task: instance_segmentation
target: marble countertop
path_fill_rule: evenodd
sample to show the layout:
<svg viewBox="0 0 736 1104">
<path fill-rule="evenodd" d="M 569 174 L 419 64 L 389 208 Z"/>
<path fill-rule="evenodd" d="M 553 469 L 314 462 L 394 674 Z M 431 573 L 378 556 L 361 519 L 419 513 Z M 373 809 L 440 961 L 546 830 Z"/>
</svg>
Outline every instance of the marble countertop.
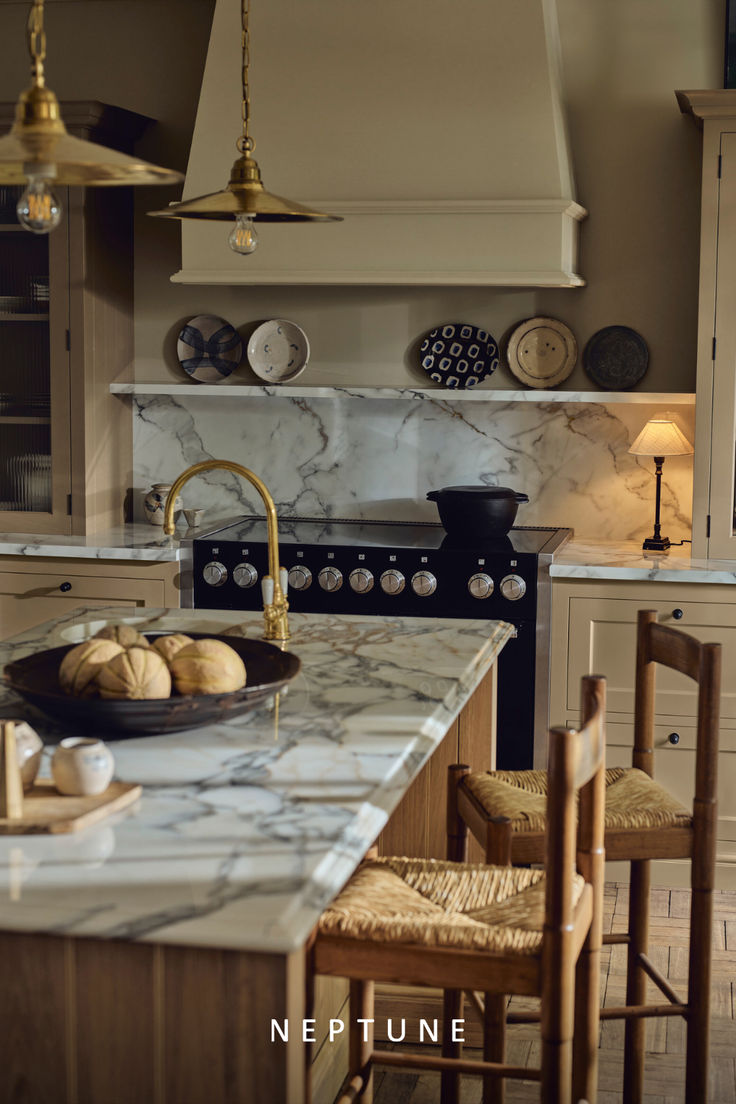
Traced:
<svg viewBox="0 0 736 1104">
<path fill-rule="evenodd" d="M 550 567 L 551 578 L 568 578 L 622 580 L 647 580 L 663 582 L 709 583 L 714 584 L 736 584 L 736 561 L 711 559 L 692 559 L 687 550 L 689 545 L 670 549 L 667 553 L 645 552 L 639 542 L 614 542 L 573 539 L 557 553 Z"/>
<path fill-rule="evenodd" d="M 290 649 L 302 660 L 302 671 L 274 705 L 226 722 L 175 734 L 111 741 L 119 780 L 143 783 L 143 797 L 132 812 L 67 837 L 20 836 L 0 838 L 0 928 L 4 929 L 286 953 L 302 945 L 324 907 L 346 881 L 513 631 L 504 621 L 291 615 Z M 129 621 L 141 630 L 228 632 L 258 638 L 262 627 L 261 613 L 80 608 L 0 644 L 0 665 L 41 649 L 87 638 L 108 621 Z M 19 698 L 0 686 L 0 716 L 31 716 Z M 49 744 L 69 733 L 36 716 L 32 723 Z"/>
<path fill-rule="evenodd" d="M 195 535 L 194 531 L 179 528 L 174 538 L 165 537 L 161 528 L 147 523 L 126 524 L 90 536 L 47 534 L 0 533 L 0 555 L 77 558 L 105 560 L 161 561 L 174 562 L 182 558 L 181 538 Z"/>
</svg>

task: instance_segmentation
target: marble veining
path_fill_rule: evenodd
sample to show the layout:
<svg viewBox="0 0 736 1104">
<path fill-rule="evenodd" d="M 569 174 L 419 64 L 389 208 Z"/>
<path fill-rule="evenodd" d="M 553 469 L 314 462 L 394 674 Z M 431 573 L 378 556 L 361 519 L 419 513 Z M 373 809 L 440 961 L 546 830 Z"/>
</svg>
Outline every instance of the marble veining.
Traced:
<svg viewBox="0 0 736 1104">
<path fill-rule="evenodd" d="M 333 399 L 337 397 L 345 397 L 367 400 L 433 400 L 448 396 L 448 389 L 440 387 L 333 386 L 246 384 L 230 383 L 198 384 L 195 391 L 198 397 L 222 397 L 224 391 L 230 390 L 230 397 L 276 396 L 283 398 Z M 669 393 L 658 396 L 651 393 L 634 391 L 618 392 L 546 390 L 501 388 L 492 383 L 454 392 L 452 402 L 487 402 L 557 403 L 604 402 L 608 405 L 620 402 L 649 405 L 656 401 L 671 405 L 692 405 L 696 399 L 693 393 Z M 133 395 L 180 395 L 188 390 L 195 395 L 189 384 L 165 383 L 118 382 L 110 385 L 110 393 Z"/>
<path fill-rule="evenodd" d="M 179 542 L 163 536 L 161 528 L 144 523 L 116 527 L 93 535 L 85 535 L 0 533 L 0 555 L 54 557 L 106 560 L 110 559 L 167 562 L 179 561 L 183 553 Z M 180 538 L 186 533 L 186 529 L 180 529 L 177 534 Z"/>
<path fill-rule="evenodd" d="M 180 733 L 113 741 L 117 778 L 143 784 L 143 798 L 132 812 L 68 837 L 29 836 L 0 839 L 0 928 L 282 952 L 301 946 L 324 906 L 345 882 L 512 632 L 504 622 L 303 615 L 290 616 L 292 638 L 288 647 L 302 659 L 302 672 L 274 702 L 241 718 Z M 78 609 L 0 644 L 0 663 L 44 648 L 85 639 L 108 621 L 130 621 L 140 630 L 222 632 L 259 637 L 262 617 L 256 612 Z M 31 716 L 31 711 L 7 689 L 0 689 L 0 716 Z M 32 722 L 49 745 L 69 733 L 35 715 Z"/>
<path fill-rule="evenodd" d="M 557 553 L 550 568 L 550 575 L 555 578 L 652 580 L 650 581 L 725 584 L 736 584 L 736 561 L 692 558 L 681 548 L 673 548 L 664 553 L 643 550 L 640 542 L 582 541 L 575 538 Z"/>
<path fill-rule="evenodd" d="M 190 464 L 207 459 L 233 459 L 256 471 L 268 484 L 281 516 L 336 517 L 436 522 L 435 506 L 425 500 L 428 490 L 455 484 L 499 484 L 526 492 L 531 500 L 518 511 L 517 524 L 573 527 L 578 534 L 618 540 L 642 539 L 652 527 L 655 468 L 648 458 L 631 456 L 627 448 L 655 407 L 553 402 L 461 402 L 438 388 L 382 402 L 354 401 L 348 388 L 331 390 L 331 398 L 276 393 L 230 398 L 223 396 L 197 398 L 197 388 L 172 395 L 133 395 L 135 483 L 142 493 L 153 481 L 171 481 Z M 189 482 L 182 491 L 185 508 L 206 507 L 205 524 L 215 516 L 263 512 L 254 491 L 230 473 L 212 472 Z M 691 534 L 692 467 L 690 459 L 670 458 L 665 468 L 662 495 L 662 525 L 674 540 Z"/>
</svg>

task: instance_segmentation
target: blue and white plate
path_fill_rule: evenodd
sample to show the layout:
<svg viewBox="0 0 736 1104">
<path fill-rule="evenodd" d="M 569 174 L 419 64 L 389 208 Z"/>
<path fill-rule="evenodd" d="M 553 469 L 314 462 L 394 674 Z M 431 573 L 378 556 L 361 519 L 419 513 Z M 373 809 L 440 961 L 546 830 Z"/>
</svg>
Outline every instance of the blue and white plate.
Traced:
<svg viewBox="0 0 736 1104">
<path fill-rule="evenodd" d="M 483 329 L 468 324 L 452 323 L 433 329 L 423 340 L 420 350 L 420 365 L 429 378 L 447 388 L 463 389 L 475 386 L 495 371 L 499 364 L 499 349 L 493 336 Z"/>
<path fill-rule="evenodd" d="M 262 324 L 253 333 L 247 345 L 248 360 L 252 369 L 258 377 L 269 383 L 282 383 L 293 380 L 304 370 L 309 359 L 310 349 L 309 342 L 305 333 L 297 324 L 283 319 L 272 319 Z"/>
<path fill-rule="evenodd" d="M 241 362 L 243 353 L 241 338 L 232 325 L 218 316 L 201 315 L 190 319 L 180 332 L 177 343 L 177 356 L 184 371 L 196 382 L 217 383 L 226 379 Z"/>
</svg>

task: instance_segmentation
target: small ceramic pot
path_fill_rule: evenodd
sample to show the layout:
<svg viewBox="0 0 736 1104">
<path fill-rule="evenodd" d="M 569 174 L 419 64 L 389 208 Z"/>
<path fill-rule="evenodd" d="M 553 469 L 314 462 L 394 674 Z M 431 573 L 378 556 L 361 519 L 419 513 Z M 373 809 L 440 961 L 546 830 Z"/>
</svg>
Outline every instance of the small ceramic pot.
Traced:
<svg viewBox="0 0 736 1104">
<path fill-rule="evenodd" d="M 54 784 L 61 794 L 71 796 L 84 796 L 101 794 L 106 790 L 113 776 L 114 770 L 114 758 L 108 747 L 100 740 L 92 738 L 80 738 L 75 737 L 62 740 L 54 752 L 51 767 Z"/>
<path fill-rule="evenodd" d="M 27 722 L 15 721 L 15 735 L 19 768 L 24 792 L 28 792 L 32 787 L 39 770 L 43 748 L 43 744 L 40 738 L 33 728 Z"/>
<path fill-rule="evenodd" d="M 155 483 L 144 497 L 144 510 L 147 521 L 153 525 L 164 526 L 164 512 L 166 503 L 172 484 L 164 483 Z M 182 499 L 178 495 L 175 504 L 175 511 L 182 510 Z"/>
</svg>

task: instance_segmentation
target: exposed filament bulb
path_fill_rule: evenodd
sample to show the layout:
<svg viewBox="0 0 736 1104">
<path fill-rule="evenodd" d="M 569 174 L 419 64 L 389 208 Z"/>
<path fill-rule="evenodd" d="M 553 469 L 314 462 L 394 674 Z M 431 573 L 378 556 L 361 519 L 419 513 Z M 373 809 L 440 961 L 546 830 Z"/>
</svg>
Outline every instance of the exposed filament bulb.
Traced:
<svg viewBox="0 0 736 1104">
<path fill-rule="evenodd" d="M 228 243 L 231 249 L 238 254 L 247 255 L 254 252 L 258 244 L 258 236 L 253 223 L 253 215 L 244 213 L 237 216 L 235 225 L 228 237 Z"/>
</svg>

